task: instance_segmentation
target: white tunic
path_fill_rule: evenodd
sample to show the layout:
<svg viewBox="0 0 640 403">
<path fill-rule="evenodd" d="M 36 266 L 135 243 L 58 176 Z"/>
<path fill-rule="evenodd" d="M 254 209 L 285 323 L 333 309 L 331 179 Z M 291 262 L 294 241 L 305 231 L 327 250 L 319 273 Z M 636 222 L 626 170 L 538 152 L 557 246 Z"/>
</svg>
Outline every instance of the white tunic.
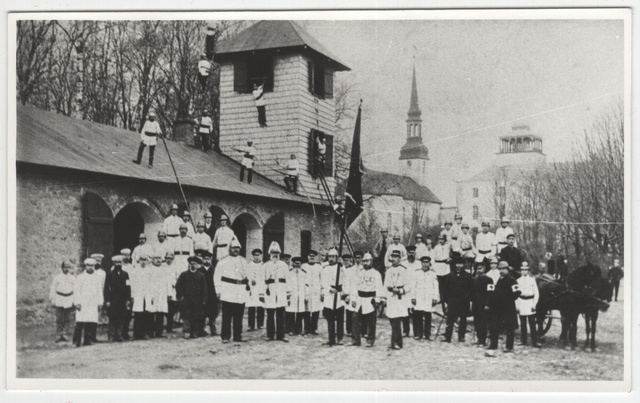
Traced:
<svg viewBox="0 0 640 403">
<path fill-rule="evenodd" d="M 211 63 L 207 60 L 201 60 L 198 62 L 198 66 L 199 74 L 202 76 L 209 76 L 209 72 L 211 68 Z"/>
<path fill-rule="evenodd" d="M 452 226 L 451 231 L 451 239 L 449 239 L 447 240 L 451 242 L 459 239 L 460 235 L 462 235 L 462 231 L 461 224 L 459 225 L 456 223 L 455 222 Z"/>
<path fill-rule="evenodd" d="M 494 233 L 489 232 L 485 233 L 480 232 L 476 237 L 476 250 L 477 248 L 476 262 L 483 262 L 484 258 L 489 257 L 496 254 L 497 241 Z"/>
<path fill-rule="evenodd" d="M 387 248 L 387 249 L 384 260 L 385 262 L 385 267 L 389 268 L 392 264 L 390 261 L 391 253 L 396 250 L 400 252 L 401 254 L 401 260 L 405 260 L 407 257 L 407 253 L 406 249 L 404 245 L 400 243 L 396 244 L 395 243 L 391 243 Z"/>
<path fill-rule="evenodd" d="M 151 264 L 144 267 L 138 266 L 130 272 L 131 296 L 133 300 L 132 312 L 148 312 L 152 304 L 153 293 L 151 284 L 153 280 L 153 277 L 157 277 L 157 272 Z"/>
<path fill-rule="evenodd" d="M 201 250 L 212 251 L 212 242 L 210 236 L 203 232 L 201 233 L 197 233 L 192 236 L 193 242 L 193 246 L 194 250 Z"/>
<path fill-rule="evenodd" d="M 446 243 L 451 243 L 452 241 L 453 231 L 452 229 L 446 230 L 448 229 L 443 229 L 440 234 L 441 235 L 445 235 L 446 237 Z"/>
<path fill-rule="evenodd" d="M 293 268 L 288 271 L 287 278 L 287 287 L 290 298 L 286 310 L 287 312 L 298 313 L 306 312 L 308 307 L 308 300 L 305 304 L 307 297 L 307 271 L 301 268 Z"/>
<path fill-rule="evenodd" d="M 422 242 L 415 244 L 416 249 L 416 253 L 415 254 L 418 261 L 424 256 L 428 256 L 432 257 L 431 252 L 428 248 L 426 244 Z"/>
<path fill-rule="evenodd" d="M 226 302 L 241 304 L 245 304 L 249 296 L 249 292 L 247 289 L 248 282 L 247 271 L 247 261 L 241 256 L 227 256 L 219 261 L 214 273 L 214 284 L 216 292 L 220 294 L 220 300 Z"/>
<path fill-rule="evenodd" d="M 149 304 L 146 308 L 146 311 L 158 313 L 168 313 L 168 299 L 171 295 L 173 286 L 171 277 L 167 272 L 166 265 L 155 266 L 155 265 L 148 266 L 151 274 L 149 277 L 149 289 L 150 297 Z"/>
<path fill-rule="evenodd" d="M 264 106 L 266 103 L 263 91 L 264 84 L 255 89 L 253 92 L 256 107 L 257 106 Z"/>
<path fill-rule="evenodd" d="M 517 280 L 521 295 L 516 302 L 516 305 L 520 315 L 525 316 L 529 316 L 535 314 L 534 310 L 539 300 L 539 291 L 534 277 L 530 276 L 524 276 L 524 275 L 517 279 Z M 528 299 L 524 299 L 521 297 L 533 297 Z"/>
<path fill-rule="evenodd" d="M 228 227 L 224 226 L 217 229 L 213 240 L 212 247 L 216 249 L 216 256 L 218 260 L 219 260 L 229 255 L 229 245 L 235 235 L 232 229 Z"/>
<path fill-rule="evenodd" d="M 158 242 L 154 244 L 153 245 L 153 254 L 158 254 L 162 257 L 163 261 L 165 257 L 168 252 L 174 253 L 173 241 L 170 237 L 163 242 Z"/>
<path fill-rule="evenodd" d="M 502 249 L 507 246 L 508 242 L 507 241 L 507 237 L 509 234 L 513 234 L 514 232 L 512 228 L 507 226 L 506 228 L 498 227 L 495 234 L 497 243 L 497 253 L 499 254 Z M 514 239 L 514 246 L 517 247 L 517 244 Z"/>
<path fill-rule="evenodd" d="M 440 276 L 444 276 L 450 274 L 450 266 L 448 262 L 444 262 L 450 258 L 450 247 L 449 243 L 442 244 L 438 243 L 433 249 L 434 253 L 433 256 L 432 265 L 436 275 Z"/>
<path fill-rule="evenodd" d="M 433 270 L 424 271 L 421 267 L 413 272 L 412 286 L 411 288 L 412 292 L 411 299 L 415 299 L 416 303 L 414 307 L 416 311 L 433 312 L 433 306 L 432 302 L 440 300 L 439 290 L 437 276 Z"/>
<path fill-rule="evenodd" d="M 355 284 L 350 290 L 350 295 L 351 303 L 355 302 L 355 307 L 354 309 L 357 313 L 362 307 L 362 314 L 367 314 L 373 312 L 375 309 L 371 301 L 374 300 L 378 303 L 386 296 L 386 292 L 382 280 L 381 274 L 376 270 L 371 268 L 368 270 L 363 269 L 358 271 Z"/>
<path fill-rule="evenodd" d="M 175 238 L 172 243 L 174 250 L 174 264 L 179 268 L 180 272 L 188 270 L 189 265 L 188 260 L 189 257 L 194 255 L 193 241 L 191 237 L 187 236 L 183 237 L 180 236 Z"/>
<path fill-rule="evenodd" d="M 299 165 L 297 159 L 293 159 L 292 161 L 291 158 L 288 162 L 287 167 L 287 175 L 291 177 L 297 177 L 298 175 L 298 171 Z"/>
<path fill-rule="evenodd" d="M 76 313 L 76 322 L 86 322 L 97 323 L 98 319 L 99 307 L 103 305 L 103 291 L 102 282 L 95 272 L 90 274 L 85 271 L 76 278 L 73 294 L 73 304 L 81 307 Z"/>
<path fill-rule="evenodd" d="M 183 223 L 183 219 L 176 215 L 176 216 L 171 215 L 166 217 L 164 221 L 163 228 L 164 231 L 169 237 L 174 236 L 179 236 L 179 226 Z"/>
<path fill-rule="evenodd" d="M 268 309 L 286 307 L 288 303 L 287 298 L 288 288 L 286 283 L 287 279 L 288 265 L 284 262 L 279 260 L 275 261 L 271 261 L 271 260 L 264 263 L 263 268 L 263 280 L 262 284 L 263 288 L 261 294 L 265 300 L 264 306 Z"/>
<path fill-rule="evenodd" d="M 410 276 L 408 270 L 402 265 L 389 267 L 386 272 L 384 286 L 386 290 L 386 297 L 387 303 L 386 316 L 390 319 L 408 316 L 408 312 L 406 300 L 408 296 L 404 295 L 396 295 L 389 291 L 389 288 L 396 287 L 401 288 L 406 293 L 410 293 Z"/>
<path fill-rule="evenodd" d="M 345 267 L 345 288 L 344 292 L 348 295 L 353 294 L 352 289 L 357 287 L 357 282 L 358 274 L 361 268 L 355 265 L 349 267 Z M 347 303 L 345 309 L 349 311 L 355 311 L 355 310 L 350 303 Z"/>
<path fill-rule="evenodd" d="M 198 133 L 208 134 L 213 131 L 213 125 L 211 117 L 207 116 L 202 116 L 200 119 L 198 126 Z"/>
<path fill-rule="evenodd" d="M 421 262 L 417 260 L 410 262 L 407 260 L 401 263 L 407 268 L 408 281 L 411 283 L 413 280 L 413 275 L 416 270 L 421 270 L 422 266 Z M 409 309 L 414 307 L 411 302 L 411 299 L 413 299 L 413 287 L 409 287 L 408 292 L 407 290 L 406 298 L 403 296 L 407 305 L 408 310 Z"/>
<path fill-rule="evenodd" d="M 174 260 L 170 266 L 163 262 L 163 268 L 165 272 L 168 279 L 170 285 L 169 292 L 169 296 L 171 300 L 176 301 L 176 293 L 175 286 L 177 282 L 178 275 L 184 270 L 178 270 Z"/>
<path fill-rule="evenodd" d="M 302 269 L 306 270 L 307 276 L 308 295 L 309 303 L 309 312 L 318 312 L 322 310 L 323 304 L 321 300 L 321 277 L 322 265 L 317 263 L 312 264 L 306 263 L 302 265 Z"/>
<path fill-rule="evenodd" d="M 53 306 L 63 308 L 69 308 L 73 306 L 74 295 L 74 288 L 76 277 L 70 273 L 66 274 L 59 272 L 54 278 L 50 288 L 50 301 Z"/>
<path fill-rule="evenodd" d="M 146 145 L 153 146 L 157 145 L 157 136 L 162 135 L 162 131 L 160 126 L 157 121 L 153 121 L 147 120 L 144 125 L 140 134 L 141 136 L 141 142 Z"/>
<path fill-rule="evenodd" d="M 249 169 L 252 169 L 254 164 L 254 160 L 256 155 L 256 151 L 255 147 L 251 146 L 248 146 L 241 150 L 245 153 L 244 154 L 242 161 L 242 165 Z"/>
<path fill-rule="evenodd" d="M 467 258 L 473 258 L 476 256 L 475 251 L 475 247 L 472 238 L 470 234 L 464 234 L 462 231 L 458 236 L 457 242 L 455 241 L 458 251 L 462 257 Z"/>
<path fill-rule="evenodd" d="M 328 265 L 323 268 L 321 274 L 321 291 L 324 298 L 323 304 L 324 308 L 334 309 L 334 300 L 335 302 L 335 310 L 345 306 L 343 298 L 346 279 L 346 276 L 344 267 L 340 265 L 338 283 L 336 284 L 336 280 L 338 276 L 338 264 Z M 330 291 L 335 288 L 338 284 L 338 289 L 342 288 L 342 291 L 339 291 L 335 294 Z M 334 298 L 336 294 L 337 298 Z"/>
<path fill-rule="evenodd" d="M 152 253 L 153 255 L 154 250 L 153 246 L 147 243 L 143 243 L 145 244 L 138 245 L 133 249 L 132 254 L 132 263 L 137 264 L 141 255 L 146 255 L 150 260 Z"/>
<path fill-rule="evenodd" d="M 247 303 L 247 307 L 261 307 L 265 304 L 259 300 L 260 296 L 260 293 L 264 286 L 262 284 L 264 280 L 263 267 L 263 262 L 255 263 L 252 261 L 247 264 L 247 270 L 246 272 L 250 287 L 249 298 Z"/>
</svg>

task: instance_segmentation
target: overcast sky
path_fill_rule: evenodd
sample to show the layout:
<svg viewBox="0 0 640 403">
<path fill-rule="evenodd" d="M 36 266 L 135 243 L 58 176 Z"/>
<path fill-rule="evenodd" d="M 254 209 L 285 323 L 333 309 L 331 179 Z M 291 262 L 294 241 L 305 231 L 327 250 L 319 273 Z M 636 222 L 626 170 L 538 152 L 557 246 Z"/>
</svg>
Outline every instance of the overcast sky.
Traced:
<svg viewBox="0 0 640 403">
<path fill-rule="evenodd" d="M 491 164 L 498 149 L 498 137 L 510 133 L 512 124 L 529 124 L 534 132 L 543 138 L 543 149 L 548 161 L 560 161 L 567 157 L 572 146 L 592 120 L 611 104 L 623 99 L 624 54 L 623 21 L 601 20 L 567 21 L 560 20 L 486 21 L 306 21 L 301 24 L 353 71 L 339 74 L 344 78 L 356 80 L 356 97 L 363 98 L 363 144 L 366 167 L 393 172 L 398 168 L 399 151 L 406 139 L 406 114 L 409 106 L 412 66 L 416 65 L 419 100 L 423 121 L 422 134 L 431 156 L 428 166 L 436 170 L 440 180 L 430 186 L 446 205 L 455 205 L 455 181 L 469 177 Z"/>
</svg>

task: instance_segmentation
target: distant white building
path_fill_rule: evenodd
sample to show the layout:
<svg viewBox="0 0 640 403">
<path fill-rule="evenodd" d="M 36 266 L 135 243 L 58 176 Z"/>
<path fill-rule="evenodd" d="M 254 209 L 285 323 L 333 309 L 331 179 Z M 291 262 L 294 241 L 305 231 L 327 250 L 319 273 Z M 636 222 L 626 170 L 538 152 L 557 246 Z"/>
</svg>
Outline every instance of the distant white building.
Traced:
<svg viewBox="0 0 640 403">
<path fill-rule="evenodd" d="M 496 223 L 509 211 L 508 206 L 509 201 L 508 192 L 509 185 L 517 181 L 524 169 L 528 170 L 542 164 L 546 164 L 546 158 L 542 148 L 543 142 L 541 137 L 532 133 L 529 126 L 523 125 L 514 125 L 510 133 L 499 138 L 499 150 L 492 165 L 484 170 L 467 179 L 458 181 L 456 196 L 458 212 L 463 216 L 463 220 L 472 227 L 479 226 L 482 220 L 490 220 Z"/>
</svg>

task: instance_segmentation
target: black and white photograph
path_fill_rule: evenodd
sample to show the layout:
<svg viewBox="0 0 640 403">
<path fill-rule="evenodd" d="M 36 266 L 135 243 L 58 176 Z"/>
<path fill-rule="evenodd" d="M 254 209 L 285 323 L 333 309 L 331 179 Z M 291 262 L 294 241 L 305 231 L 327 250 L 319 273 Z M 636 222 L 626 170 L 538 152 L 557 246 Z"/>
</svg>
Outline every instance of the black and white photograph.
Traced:
<svg viewBox="0 0 640 403">
<path fill-rule="evenodd" d="M 117 389 L 202 387 L 251 390 L 508 390 L 629 391 L 631 375 L 631 153 L 631 13 L 625 9 L 576 10 L 484 10 L 379 12 L 93 13 L 9 14 L 8 154 L 9 208 L 7 372 L 11 389 Z"/>
</svg>

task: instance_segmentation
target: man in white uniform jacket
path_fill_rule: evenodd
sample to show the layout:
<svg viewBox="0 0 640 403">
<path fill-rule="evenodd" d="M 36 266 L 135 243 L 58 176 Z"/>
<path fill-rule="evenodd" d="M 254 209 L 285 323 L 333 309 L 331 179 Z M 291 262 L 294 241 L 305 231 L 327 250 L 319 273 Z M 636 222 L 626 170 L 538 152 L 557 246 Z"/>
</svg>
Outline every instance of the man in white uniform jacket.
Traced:
<svg viewBox="0 0 640 403">
<path fill-rule="evenodd" d="M 391 349 L 399 349 L 403 348 L 401 323 L 403 318 L 408 315 L 406 299 L 406 294 L 410 292 L 410 275 L 406 267 L 400 264 L 401 254 L 396 250 L 391 254 L 392 266 L 386 272 L 384 285 L 387 291 L 386 296 L 387 305 L 386 314 L 390 321 L 391 327 Z"/>
<path fill-rule="evenodd" d="M 212 252 L 217 260 L 219 261 L 225 257 L 229 254 L 229 245 L 231 241 L 235 236 L 235 235 L 232 229 L 228 227 L 228 216 L 224 214 L 220 218 L 220 222 L 221 226 L 217 229 L 212 243 Z"/>
<path fill-rule="evenodd" d="M 518 287 L 521 292 L 520 296 L 516 301 L 516 307 L 519 313 L 520 318 L 521 336 L 521 345 L 527 345 L 527 323 L 528 321 L 533 347 L 541 347 L 536 330 L 536 308 L 539 298 L 539 290 L 535 278 L 531 276 L 528 263 L 524 261 L 521 267 L 521 277 L 517 278 Z"/>
<path fill-rule="evenodd" d="M 147 236 L 142 232 L 139 236 L 139 244 L 133 249 L 132 256 L 132 260 L 133 264 L 138 264 L 139 259 L 142 254 L 147 256 L 151 255 L 154 251 L 153 246 L 147 244 Z"/>
<path fill-rule="evenodd" d="M 198 251 L 203 251 L 212 252 L 212 243 L 211 239 L 208 234 L 204 233 L 205 226 L 203 221 L 199 221 L 196 226 L 196 233 L 192 237 L 194 246 L 194 253 L 198 254 Z"/>
<path fill-rule="evenodd" d="M 395 251 L 399 251 L 401 255 L 401 261 L 406 260 L 407 256 L 407 251 L 404 245 L 400 243 L 400 239 L 401 239 L 399 234 L 393 234 L 393 241 L 388 247 L 385 256 L 385 267 L 387 268 L 391 267 L 392 264 L 390 260 L 391 254 Z"/>
<path fill-rule="evenodd" d="M 245 305 L 248 299 L 250 287 L 247 275 L 247 262 L 245 258 L 239 255 L 241 247 L 240 243 L 235 237 L 230 241 L 229 248 L 229 255 L 219 261 L 214 273 L 214 284 L 218 299 L 222 305 L 222 314 L 221 337 L 223 343 L 229 343 L 232 336 L 234 342 L 243 342 L 242 335 L 242 323 Z"/>
<path fill-rule="evenodd" d="M 148 119 L 145 123 L 141 131 L 141 140 L 138 151 L 137 158 L 133 162 L 139 165 L 141 162 L 144 150 L 147 145 L 149 146 L 149 168 L 153 167 L 154 154 L 157 143 L 157 136 L 162 136 L 162 131 L 160 126 L 156 119 L 156 115 L 154 111 L 149 111 Z"/>
<path fill-rule="evenodd" d="M 188 259 L 190 256 L 194 256 L 193 239 L 187 235 L 188 228 L 186 224 L 182 223 L 180 226 L 180 236 L 174 239 L 173 243 L 174 251 L 174 258 L 175 264 L 180 272 L 186 271 L 189 266 Z"/>
<path fill-rule="evenodd" d="M 377 319 L 376 306 L 381 300 L 385 299 L 386 291 L 383 285 L 381 275 L 379 271 L 373 269 L 373 256 L 369 253 L 365 253 L 362 259 L 363 268 L 357 272 L 355 283 L 350 286 L 350 303 L 355 312 L 353 324 L 352 346 L 361 346 L 361 330 L 363 325 L 366 329 L 367 347 L 373 347 L 376 336 L 376 325 Z"/>
<path fill-rule="evenodd" d="M 179 236 L 179 230 L 180 226 L 183 222 L 182 218 L 177 215 L 178 211 L 178 207 L 176 204 L 172 204 L 171 209 L 171 214 L 165 218 L 163 226 L 163 230 L 169 238 L 175 238 Z"/>
<path fill-rule="evenodd" d="M 249 298 L 247 303 L 248 311 L 248 331 L 250 332 L 255 330 L 257 325 L 257 329 L 263 328 L 265 315 L 264 304 L 260 299 L 260 292 L 262 291 L 264 278 L 263 267 L 263 253 L 261 249 L 257 248 L 252 251 L 252 261 L 248 263 L 247 270 L 247 275 L 250 285 Z M 257 317 L 257 324 L 256 322 L 256 315 Z"/>
<path fill-rule="evenodd" d="M 502 249 L 508 245 L 507 237 L 511 234 L 515 234 L 512 228 L 508 226 L 510 224 L 510 220 L 506 217 L 503 217 L 501 221 L 501 227 L 497 229 L 495 234 L 497 242 L 497 255 L 499 255 Z M 514 240 L 514 247 L 517 247 L 517 244 Z"/>
<path fill-rule="evenodd" d="M 260 297 L 263 300 L 267 315 L 267 341 L 273 341 L 274 335 L 278 341 L 289 342 L 285 337 L 285 308 L 288 303 L 287 274 L 289 269 L 286 263 L 280 259 L 281 250 L 279 244 L 274 241 L 269 248 L 269 252 L 270 260 L 264 263 L 263 273 L 265 278 L 262 284 L 263 290 Z"/>
<path fill-rule="evenodd" d="M 495 235 L 489 231 L 490 225 L 488 221 L 483 221 L 481 225 L 481 231 L 476 237 L 476 245 L 477 253 L 475 261 L 477 263 L 482 263 L 486 258 L 490 259 L 492 256 L 496 256 L 497 250 L 497 241 Z"/>
<path fill-rule="evenodd" d="M 414 308 L 413 316 L 414 334 L 414 339 L 419 340 L 423 339 L 431 340 L 431 326 L 432 314 L 434 307 L 440 300 L 439 287 L 437 276 L 431 268 L 431 258 L 428 256 L 423 256 L 421 260 L 421 267 L 413 271 L 411 291 L 411 302 Z"/>
<path fill-rule="evenodd" d="M 70 316 L 73 310 L 74 289 L 76 277 L 71 271 L 71 262 L 64 260 L 61 266 L 61 272 L 55 276 L 51 285 L 49 297 L 50 301 L 56 312 L 57 333 L 59 337 L 56 342 L 68 341 L 67 336 L 67 328 L 70 322 Z"/>
<path fill-rule="evenodd" d="M 305 270 L 307 276 L 306 283 L 308 290 L 308 311 L 310 315 L 309 328 L 305 327 L 305 334 L 309 334 L 318 335 L 317 330 L 320 311 L 322 310 L 323 306 L 321 298 L 321 275 L 322 265 L 317 261 L 318 257 L 318 252 L 314 250 L 310 250 L 308 253 L 308 263 L 304 263 L 301 268 Z"/>
<path fill-rule="evenodd" d="M 342 341 L 344 334 L 344 299 L 347 297 L 344 291 L 346 279 L 344 267 L 338 263 L 338 252 L 334 247 L 327 253 L 328 263 L 322 270 L 321 275 L 321 287 L 323 306 L 323 315 L 327 321 L 328 327 L 328 342 L 323 344 L 331 346 L 338 345 L 343 345 Z"/>
<path fill-rule="evenodd" d="M 287 287 L 289 296 L 288 305 L 286 306 L 285 323 L 285 331 L 292 335 L 304 335 L 303 328 L 303 321 L 305 329 L 309 327 L 308 297 L 307 274 L 306 270 L 301 268 L 302 262 L 302 258 L 298 256 L 294 256 L 291 260 L 292 266 L 287 273 Z"/>
<path fill-rule="evenodd" d="M 95 270 L 96 260 L 89 258 L 84 261 L 85 271 L 76 278 L 73 294 L 73 303 L 76 308 L 76 325 L 73 338 L 73 341 L 77 348 L 81 346 L 83 332 L 84 330 L 84 345 L 91 345 L 96 333 L 99 313 L 104 301 L 103 296 L 103 284 L 101 278 L 96 275 Z"/>
</svg>

